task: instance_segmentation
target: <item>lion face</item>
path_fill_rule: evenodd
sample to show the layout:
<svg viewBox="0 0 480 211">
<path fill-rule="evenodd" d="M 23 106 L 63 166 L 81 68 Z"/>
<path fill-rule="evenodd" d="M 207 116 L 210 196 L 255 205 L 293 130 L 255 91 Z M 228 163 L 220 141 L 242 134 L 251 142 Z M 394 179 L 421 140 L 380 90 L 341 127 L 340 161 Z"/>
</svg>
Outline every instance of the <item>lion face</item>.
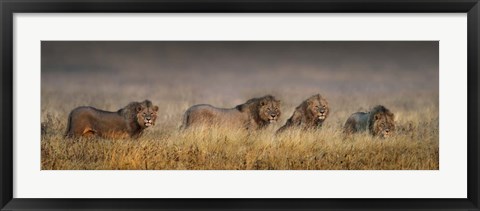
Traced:
<svg viewBox="0 0 480 211">
<path fill-rule="evenodd" d="M 157 117 L 158 106 L 148 106 L 144 104 L 141 105 L 140 105 L 136 108 L 137 114 L 137 120 L 138 124 L 146 128 L 154 125 Z"/>
<path fill-rule="evenodd" d="M 260 102 L 259 113 L 259 115 L 262 120 L 266 122 L 272 123 L 277 121 L 281 114 L 280 107 L 280 101 L 273 99 L 265 99 Z"/>
<path fill-rule="evenodd" d="M 307 112 L 309 112 L 311 116 L 318 120 L 323 121 L 327 118 L 329 111 L 328 102 L 324 98 L 319 95 L 315 95 L 308 99 L 307 102 L 308 107 L 307 108 Z"/>
<path fill-rule="evenodd" d="M 383 138 L 386 138 L 391 136 L 395 130 L 395 126 L 393 118 L 393 114 L 391 115 L 383 113 L 379 113 L 374 115 L 374 127 L 373 135 L 379 136 Z"/>
</svg>

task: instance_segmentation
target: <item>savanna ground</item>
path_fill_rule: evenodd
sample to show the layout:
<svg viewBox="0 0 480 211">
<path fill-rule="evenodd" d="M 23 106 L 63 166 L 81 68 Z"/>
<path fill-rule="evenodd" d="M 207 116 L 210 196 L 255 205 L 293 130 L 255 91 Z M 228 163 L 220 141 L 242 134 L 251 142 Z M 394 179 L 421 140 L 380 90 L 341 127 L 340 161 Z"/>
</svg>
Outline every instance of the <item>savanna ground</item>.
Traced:
<svg viewBox="0 0 480 211">
<path fill-rule="evenodd" d="M 43 170 L 72 169 L 166 169 L 170 170 L 187 169 L 241 170 L 246 169 L 306 170 L 389 169 L 411 169 L 436 170 L 439 166 L 438 42 L 208 42 L 42 42 L 42 60 L 41 119 L 44 132 L 41 136 L 41 166 Z M 132 101 L 142 101 L 148 99 L 160 107 L 156 125 L 146 130 L 143 136 L 138 139 L 117 140 L 97 138 L 92 140 L 82 139 L 66 140 L 64 136 L 69 112 L 77 106 L 88 105 L 104 110 L 115 111 Z M 250 133 L 241 130 L 209 128 L 199 129 L 184 132 L 178 130 L 185 110 L 192 105 L 205 103 L 220 107 L 231 108 L 253 97 L 259 97 L 270 93 L 282 101 L 282 115 L 279 122 L 262 131 Z M 364 132 L 345 139 L 342 133 L 342 126 L 351 113 L 364 111 L 378 104 L 384 105 L 396 115 L 397 130 L 395 136 L 387 139 L 374 138 Z M 322 94 L 329 102 L 331 111 L 322 129 L 311 131 L 290 130 L 275 137 L 274 132 L 290 117 L 295 107 L 305 99 L 316 93 Z"/>
</svg>

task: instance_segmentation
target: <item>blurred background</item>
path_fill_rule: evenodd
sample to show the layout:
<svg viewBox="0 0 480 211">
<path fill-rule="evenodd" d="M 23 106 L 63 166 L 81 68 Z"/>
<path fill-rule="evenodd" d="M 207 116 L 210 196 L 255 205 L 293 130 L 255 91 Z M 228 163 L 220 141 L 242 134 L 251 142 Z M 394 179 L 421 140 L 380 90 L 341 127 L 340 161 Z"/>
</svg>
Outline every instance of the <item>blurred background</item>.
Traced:
<svg viewBox="0 0 480 211">
<path fill-rule="evenodd" d="M 438 119 L 439 75 L 439 53 L 438 42 L 420 41 L 240 41 L 60 41 L 43 41 L 41 45 L 42 67 L 42 119 L 48 114 L 66 119 L 69 111 L 78 106 L 89 105 L 102 109 L 115 111 L 132 101 L 139 101 L 149 99 L 160 107 L 159 122 L 178 122 L 172 128 L 179 126 L 183 112 L 191 105 L 205 103 L 220 107 L 230 108 L 251 98 L 271 94 L 282 101 L 283 111 L 282 124 L 292 113 L 294 108 L 304 100 L 313 94 L 320 93 L 330 102 L 331 116 L 326 123 L 336 127 L 342 124 L 351 113 L 368 109 L 378 104 L 383 104 L 405 121 L 419 118 L 408 115 L 428 113 L 428 118 Z"/>
</svg>

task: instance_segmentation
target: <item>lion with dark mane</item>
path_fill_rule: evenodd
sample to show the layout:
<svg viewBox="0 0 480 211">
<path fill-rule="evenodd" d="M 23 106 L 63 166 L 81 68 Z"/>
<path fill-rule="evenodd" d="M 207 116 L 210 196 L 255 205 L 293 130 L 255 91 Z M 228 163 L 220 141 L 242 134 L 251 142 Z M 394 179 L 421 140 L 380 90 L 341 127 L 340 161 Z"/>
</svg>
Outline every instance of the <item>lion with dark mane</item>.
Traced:
<svg viewBox="0 0 480 211">
<path fill-rule="evenodd" d="M 281 132 L 289 128 L 312 129 L 320 128 L 328 116 L 329 112 L 329 108 L 327 100 L 320 95 L 321 94 L 317 94 L 312 96 L 304 101 L 298 106 L 296 108 L 292 116 L 286 121 L 285 125 L 280 128 L 277 133 Z"/>
<path fill-rule="evenodd" d="M 144 129 L 154 125 L 157 117 L 158 106 L 153 106 L 150 100 L 146 100 L 142 102 L 131 102 L 126 107 L 122 108 L 115 112 L 106 111 L 87 106 L 78 107 L 71 111 L 68 118 L 66 137 L 88 137 L 97 136 L 107 138 L 128 138 L 126 137 L 136 138 L 140 136 Z"/>
<path fill-rule="evenodd" d="M 189 108 L 185 113 L 183 119 L 183 123 L 181 128 L 185 129 L 194 126 L 217 126 L 233 128 L 243 128 L 249 130 L 254 130 L 263 128 L 269 125 L 269 124 L 277 121 L 281 114 L 280 107 L 280 101 L 269 95 L 263 97 L 250 99 L 246 103 L 238 105 L 236 107 L 228 109 L 224 108 L 219 108 L 206 104 L 195 105 Z"/>
<path fill-rule="evenodd" d="M 351 115 L 347 120 L 344 126 L 344 133 L 347 135 L 368 130 L 369 133 L 374 136 L 378 136 L 384 138 L 391 136 L 395 132 L 395 127 L 394 114 L 384 106 L 378 105 L 368 112 L 358 112 Z"/>
</svg>

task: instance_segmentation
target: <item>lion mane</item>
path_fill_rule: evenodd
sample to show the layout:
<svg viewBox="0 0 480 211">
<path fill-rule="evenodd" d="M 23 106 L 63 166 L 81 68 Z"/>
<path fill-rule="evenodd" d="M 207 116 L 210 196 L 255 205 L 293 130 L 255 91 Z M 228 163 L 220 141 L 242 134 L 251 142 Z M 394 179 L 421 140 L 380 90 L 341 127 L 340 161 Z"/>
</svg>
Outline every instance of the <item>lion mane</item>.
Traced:
<svg viewBox="0 0 480 211">
<path fill-rule="evenodd" d="M 395 127 L 394 114 L 389 110 L 385 107 L 381 105 L 377 105 L 372 109 L 368 112 L 358 112 L 351 115 L 347 120 L 344 126 L 344 133 L 348 135 L 359 132 L 366 131 L 368 130 L 369 133 L 374 136 L 378 136 L 384 138 L 391 136 L 395 131 Z"/>
<path fill-rule="evenodd" d="M 125 138 L 129 137 L 134 138 L 139 137 L 144 130 L 149 127 L 154 125 L 157 117 L 158 106 L 153 106 L 150 100 L 146 100 L 142 102 L 132 102 L 115 112 L 106 111 L 88 106 L 77 107 L 70 112 L 67 125 L 66 137 L 88 137 L 97 136 L 107 138 Z"/>
<path fill-rule="evenodd" d="M 320 128 L 323 124 L 329 114 L 329 108 L 327 100 L 319 94 L 317 94 L 310 97 L 304 101 L 298 106 L 296 108 L 293 114 L 286 122 L 277 132 L 281 132 L 289 128 L 312 129 Z"/>
<path fill-rule="evenodd" d="M 236 107 L 227 109 L 225 108 L 219 108 L 206 104 L 195 105 L 191 107 L 185 112 L 181 128 L 184 129 L 194 126 L 219 126 L 235 128 L 243 128 L 249 130 L 254 130 L 266 127 L 271 123 L 276 122 L 281 115 L 280 106 L 280 101 L 271 95 L 267 95 L 262 97 L 249 99 L 246 103 L 238 105 Z"/>
</svg>

